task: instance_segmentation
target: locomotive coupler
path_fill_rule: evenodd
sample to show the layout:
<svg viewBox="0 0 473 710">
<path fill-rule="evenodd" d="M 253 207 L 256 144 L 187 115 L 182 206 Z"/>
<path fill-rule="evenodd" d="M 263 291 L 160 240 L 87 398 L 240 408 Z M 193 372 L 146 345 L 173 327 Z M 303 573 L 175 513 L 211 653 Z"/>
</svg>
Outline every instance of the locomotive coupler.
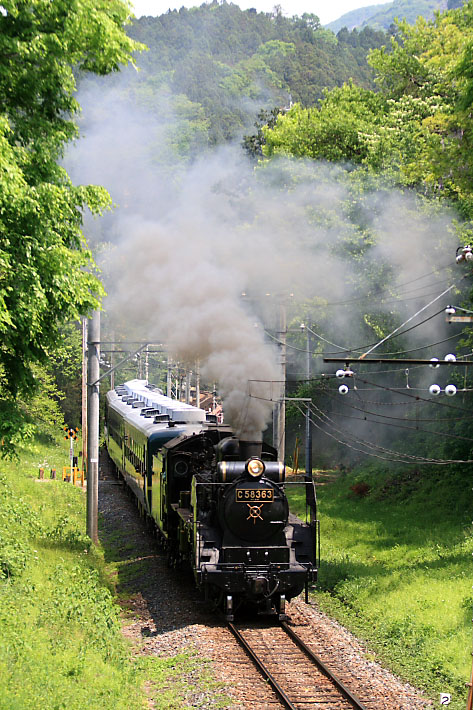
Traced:
<svg viewBox="0 0 473 710">
<path fill-rule="evenodd" d="M 251 589 L 251 593 L 256 596 L 263 596 L 267 594 L 269 590 L 268 587 L 268 581 L 266 577 L 259 576 L 255 577 L 249 577 Z"/>
</svg>

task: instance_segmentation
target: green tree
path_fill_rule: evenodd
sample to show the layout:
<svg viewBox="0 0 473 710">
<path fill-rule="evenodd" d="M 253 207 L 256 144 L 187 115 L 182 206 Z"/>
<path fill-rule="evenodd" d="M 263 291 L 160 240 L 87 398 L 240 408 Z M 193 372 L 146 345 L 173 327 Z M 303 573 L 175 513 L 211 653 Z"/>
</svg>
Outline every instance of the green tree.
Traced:
<svg viewBox="0 0 473 710">
<path fill-rule="evenodd" d="M 393 182 L 454 203 L 466 218 L 473 216 L 473 164 L 472 160 L 473 134 L 471 107 L 473 100 L 473 74 L 471 68 L 473 53 L 473 4 L 472 0 L 462 7 L 439 15 L 431 22 L 420 17 L 413 27 L 405 22 L 398 23 L 398 31 L 390 39 L 390 46 L 372 50 L 368 60 L 375 69 L 379 92 L 359 88 L 350 83 L 327 92 L 318 107 L 305 109 L 298 105 L 279 119 L 272 130 L 265 129 L 265 154 L 270 156 L 278 153 L 337 161 L 349 161 L 367 171 L 384 171 Z"/>
<path fill-rule="evenodd" d="M 3 0 L 0 17 L 0 382 L 0 438 L 3 442 L 2 454 L 10 454 L 18 437 L 30 432 L 23 404 L 37 390 L 39 381 L 35 375 L 35 364 L 48 361 L 48 352 L 59 342 L 61 325 L 97 307 L 103 290 L 94 273 L 94 264 L 82 233 L 82 212 L 86 208 L 96 215 L 109 206 L 111 200 L 103 187 L 74 186 L 65 171 L 58 163 L 66 143 L 78 134 L 73 117 L 80 108 L 75 98 L 76 76 L 82 72 L 110 73 L 131 60 L 132 52 L 142 47 L 126 36 L 124 29 L 129 17 L 129 5 L 118 0 Z"/>
</svg>

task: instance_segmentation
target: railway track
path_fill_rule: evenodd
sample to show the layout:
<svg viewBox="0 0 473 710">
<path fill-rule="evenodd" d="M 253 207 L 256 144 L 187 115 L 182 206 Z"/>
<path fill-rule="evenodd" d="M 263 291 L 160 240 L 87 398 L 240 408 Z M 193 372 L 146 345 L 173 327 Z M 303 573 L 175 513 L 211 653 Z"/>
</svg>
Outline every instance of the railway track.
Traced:
<svg viewBox="0 0 473 710">
<path fill-rule="evenodd" d="M 323 662 L 292 629 L 287 623 L 281 622 L 278 626 L 254 625 L 237 628 L 234 623 L 229 622 L 228 627 L 271 687 L 284 707 L 290 710 L 341 710 L 346 708 L 353 710 L 367 710 L 358 697 L 347 688 L 326 666 Z"/>
</svg>

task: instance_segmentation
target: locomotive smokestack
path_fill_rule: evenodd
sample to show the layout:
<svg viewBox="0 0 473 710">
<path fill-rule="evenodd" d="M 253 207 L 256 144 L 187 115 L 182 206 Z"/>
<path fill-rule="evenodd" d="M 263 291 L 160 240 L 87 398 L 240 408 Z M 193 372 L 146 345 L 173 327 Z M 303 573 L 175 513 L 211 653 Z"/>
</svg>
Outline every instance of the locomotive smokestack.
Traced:
<svg viewBox="0 0 473 710">
<path fill-rule="evenodd" d="M 254 456 L 261 457 L 262 453 L 262 440 L 256 441 L 246 441 L 240 440 L 240 455 L 242 460 L 246 460 Z"/>
</svg>

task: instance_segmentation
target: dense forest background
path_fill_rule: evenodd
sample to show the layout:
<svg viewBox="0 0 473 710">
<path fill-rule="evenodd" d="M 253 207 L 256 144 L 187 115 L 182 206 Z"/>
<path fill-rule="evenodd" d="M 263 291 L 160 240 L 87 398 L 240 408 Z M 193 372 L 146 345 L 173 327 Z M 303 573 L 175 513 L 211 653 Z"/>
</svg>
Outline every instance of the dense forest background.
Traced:
<svg viewBox="0 0 473 710">
<path fill-rule="evenodd" d="M 361 29 L 365 26 L 371 26 L 371 28 L 388 30 L 394 27 L 395 20 L 405 20 L 411 24 L 415 23 L 416 19 L 420 16 L 430 20 L 434 17 L 435 12 L 442 12 L 448 9 L 453 9 L 464 4 L 464 0 L 394 0 L 385 4 L 362 7 L 345 14 L 325 27 L 336 33 L 344 27 L 350 30 L 356 28 Z"/>
<path fill-rule="evenodd" d="M 148 48 L 135 54 L 135 64 L 105 77 L 76 72 L 82 113 L 77 122 L 82 138 L 66 157 L 65 164 L 73 184 L 102 184 L 108 189 L 115 209 L 94 223 L 85 213 L 85 235 L 102 270 L 101 282 L 120 307 L 123 318 L 104 324 L 107 339 L 130 340 L 126 303 L 114 292 L 126 282 L 128 301 L 144 293 L 150 312 L 158 315 L 186 293 L 233 279 L 237 271 L 242 287 L 258 284 L 260 293 L 297 293 L 287 305 L 289 390 L 293 396 L 311 396 L 319 410 L 314 418 L 325 460 L 339 455 L 350 429 L 349 463 L 384 447 L 383 460 L 391 460 L 398 433 L 411 451 L 395 460 L 414 462 L 421 441 L 420 465 L 433 458 L 456 461 L 470 458 L 467 405 L 470 380 L 468 371 L 451 375 L 462 396 L 462 406 L 430 396 L 426 374 L 401 370 L 364 388 L 378 390 L 365 407 L 360 380 L 355 388 L 358 402 L 337 396 L 339 384 L 321 363 L 322 352 L 361 354 L 393 331 L 447 287 L 452 287 L 438 304 L 440 313 L 450 301 L 469 308 L 469 281 L 455 275 L 455 248 L 472 240 L 471 134 L 473 7 L 471 2 L 415 24 L 400 21 L 386 32 L 369 26 L 335 33 L 321 26 L 316 15 L 285 18 L 277 7 L 269 14 L 241 10 L 231 3 L 215 2 L 132 21 L 127 35 Z M 26 348 L 27 386 L 19 397 L 7 399 L 10 427 L 4 427 L 4 441 L 21 420 L 44 428 L 46 419 L 55 427 L 64 414 L 71 425 L 79 424 L 78 386 L 80 379 L 80 331 L 67 323 L 71 310 L 63 309 L 62 350 L 42 332 L 43 348 Z M 466 355 L 471 347 L 469 334 L 459 326 L 431 323 L 425 332 L 418 322 L 376 352 L 434 357 L 443 356 L 443 346 Z M 135 216 L 153 224 L 157 266 L 148 282 L 144 276 L 150 241 L 141 250 Z M 275 311 L 259 305 L 253 308 L 273 343 L 279 339 Z M 415 412 L 394 399 L 392 389 L 419 389 Z M 304 422 L 300 410 L 289 409 L 291 428 L 290 449 Z M 265 284 L 273 259 L 278 261 L 276 289 Z M 92 211 L 101 211 L 109 204 L 104 191 L 91 204 Z M 311 324 L 308 367 L 305 354 L 307 340 L 299 325 L 304 321 Z M 253 246 L 263 233 L 267 251 L 254 256 Z M 200 264 L 210 262 L 220 276 L 200 270 Z M 127 235 L 135 240 L 127 252 L 119 251 Z M 128 366 L 127 376 L 139 374 L 137 359 Z M 385 407 L 398 407 L 389 426 Z M 345 417 L 343 426 L 334 427 L 331 415 Z M 197 274 L 190 288 L 183 279 L 187 272 Z M 4 358 L 5 378 L 13 372 L 9 358 Z M 437 433 L 452 425 L 456 429 L 445 438 Z M 101 288 L 87 269 L 89 282 L 99 293 Z M 359 375 L 377 374 L 360 364 Z M 86 296 L 74 313 L 88 309 Z M 369 436 L 359 442 L 369 417 Z M 44 401 L 61 403 L 52 413 Z M 162 268 L 178 252 L 178 263 Z M 30 398 L 36 382 L 39 401 Z M 442 392 L 448 382 L 442 369 Z M 394 426 L 414 431 L 396 433 Z M 163 363 L 156 363 L 157 380 Z M 139 313 L 134 325 L 147 314 Z"/>
<path fill-rule="evenodd" d="M 340 86 L 349 79 L 366 88 L 373 88 L 373 73 L 366 60 L 368 50 L 385 43 L 385 33 L 366 26 L 362 31 L 344 33 L 337 39 L 333 33 L 322 28 L 317 16 L 306 14 L 299 18 L 287 18 L 277 9 L 271 14 L 242 11 L 237 5 L 214 2 L 188 10 L 184 8 L 156 17 L 143 17 L 135 20 L 129 31 L 131 37 L 147 45 L 149 50 L 138 59 L 141 74 L 133 82 L 133 93 L 149 107 L 157 96 L 167 94 L 176 113 L 188 127 L 187 151 L 194 154 L 206 145 L 212 145 L 241 136 L 242 131 L 252 125 L 258 109 L 286 108 L 296 101 L 308 107 L 321 98 L 325 89 Z"/>
</svg>

